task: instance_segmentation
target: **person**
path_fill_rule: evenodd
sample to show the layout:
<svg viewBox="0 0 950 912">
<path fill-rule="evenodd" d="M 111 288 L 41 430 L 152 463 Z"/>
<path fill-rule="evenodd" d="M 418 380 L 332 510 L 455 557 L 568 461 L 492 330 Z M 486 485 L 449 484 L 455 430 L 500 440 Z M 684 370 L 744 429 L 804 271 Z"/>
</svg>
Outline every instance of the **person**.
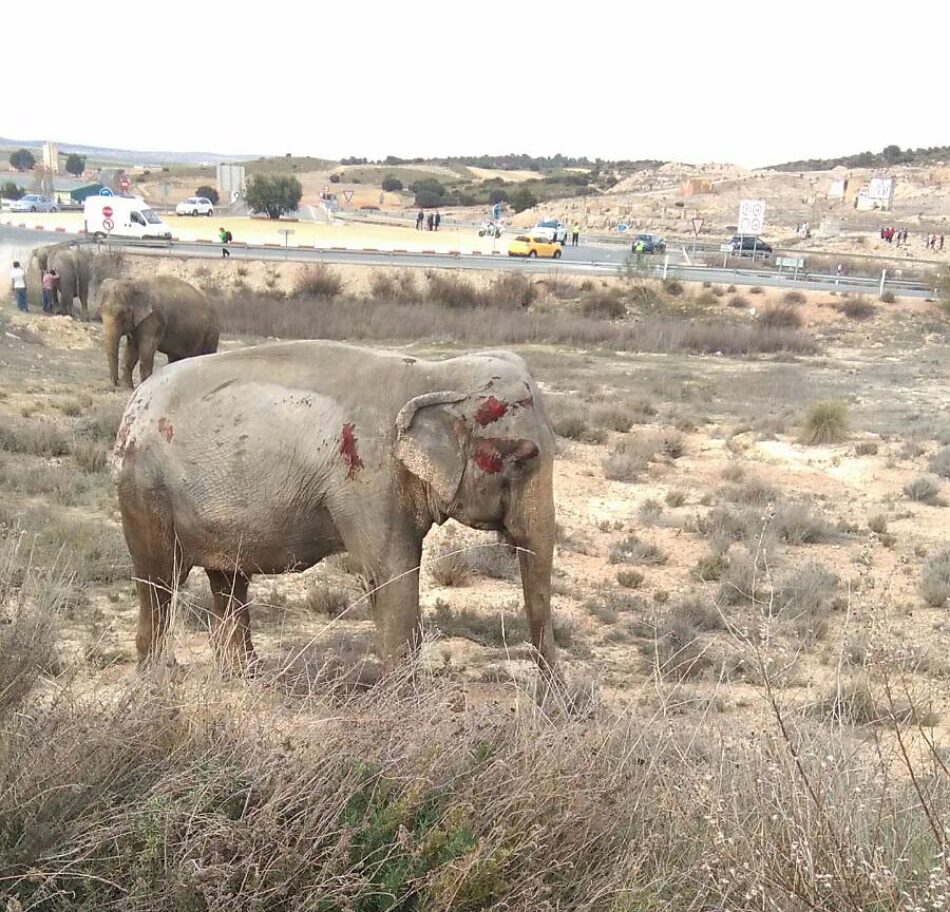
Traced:
<svg viewBox="0 0 950 912">
<path fill-rule="evenodd" d="M 939 237 L 939 251 L 942 252 L 944 248 L 944 236 L 942 233 Z"/>
<path fill-rule="evenodd" d="M 434 215 L 430 212 L 427 218 L 427 227 L 428 231 L 432 231 L 434 227 Z"/>
<path fill-rule="evenodd" d="M 222 258 L 230 258 L 230 252 L 227 246 L 232 237 L 231 233 L 222 226 L 219 229 L 219 238 L 222 245 Z"/>
<path fill-rule="evenodd" d="M 441 213 L 437 210 L 435 214 L 434 221 L 434 227 L 437 232 L 440 226 L 441 220 Z"/>
<path fill-rule="evenodd" d="M 575 221 L 572 226 L 572 246 L 578 246 L 579 242 L 579 236 L 580 228 L 579 224 Z"/>
<path fill-rule="evenodd" d="M 416 230 L 422 230 L 422 226 L 425 218 L 424 210 L 420 208 L 416 220 Z"/>
<path fill-rule="evenodd" d="M 41 280 L 42 294 L 42 311 L 47 314 L 52 314 L 54 311 L 55 271 L 51 268 L 44 272 Z"/>
<path fill-rule="evenodd" d="M 19 261 L 14 261 L 12 267 L 10 275 L 11 285 L 18 309 L 23 312 L 28 312 L 26 277 Z"/>
</svg>

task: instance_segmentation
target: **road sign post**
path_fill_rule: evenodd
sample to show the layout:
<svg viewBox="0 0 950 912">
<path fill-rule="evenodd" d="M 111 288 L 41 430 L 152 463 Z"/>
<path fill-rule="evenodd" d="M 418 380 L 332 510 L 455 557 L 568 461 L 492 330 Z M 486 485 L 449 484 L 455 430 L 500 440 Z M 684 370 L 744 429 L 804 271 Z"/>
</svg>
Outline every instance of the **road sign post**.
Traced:
<svg viewBox="0 0 950 912">
<path fill-rule="evenodd" d="M 705 220 L 701 217 L 693 217 L 692 222 L 694 233 L 694 240 L 692 250 L 694 256 L 696 252 L 696 241 Z"/>
<path fill-rule="evenodd" d="M 288 258 L 289 254 L 289 236 L 294 234 L 296 232 L 292 229 L 278 229 L 278 233 L 284 235 L 285 241 L 285 262 Z"/>
</svg>

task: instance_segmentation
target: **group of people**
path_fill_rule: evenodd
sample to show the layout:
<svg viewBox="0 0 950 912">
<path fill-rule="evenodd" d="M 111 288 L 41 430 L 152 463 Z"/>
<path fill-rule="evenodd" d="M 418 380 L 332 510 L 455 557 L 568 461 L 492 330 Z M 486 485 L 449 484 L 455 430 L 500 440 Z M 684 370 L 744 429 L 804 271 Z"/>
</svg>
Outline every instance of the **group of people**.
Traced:
<svg viewBox="0 0 950 912">
<path fill-rule="evenodd" d="M 880 238 L 888 243 L 894 243 L 898 246 L 907 245 L 909 232 L 906 228 L 902 229 L 898 229 L 894 227 L 881 227 L 880 232 Z M 942 252 L 944 248 L 944 235 L 938 235 L 935 233 L 931 233 L 924 238 L 925 248 L 933 252 Z"/>
<path fill-rule="evenodd" d="M 438 210 L 434 214 L 430 212 L 427 217 L 424 211 L 421 208 L 417 214 L 415 226 L 416 230 L 423 230 L 424 224 L 429 231 L 438 231 L 441 223 L 441 214 Z"/>
<path fill-rule="evenodd" d="M 55 268 L 50 267 L 43 272 L 41 281 L 42 295 L 42 312 L 49 314 L 65 314 L 67 310 L 61 305 L 60 292 L 60 278 Z M 22 312 L 28 312 L 26 273 L 19 261 L 13 261 L 10 276 L 12 288 L 17 307 Z"/>
<path fill-rule="evenodd" d="M 935 252 L 942 252 L 944 248 L 944 235 L 942 234 L 938 236 L 934 233 L 929 235 L 927 242 L 927 246 L 930 251 Z"/>
</svg>

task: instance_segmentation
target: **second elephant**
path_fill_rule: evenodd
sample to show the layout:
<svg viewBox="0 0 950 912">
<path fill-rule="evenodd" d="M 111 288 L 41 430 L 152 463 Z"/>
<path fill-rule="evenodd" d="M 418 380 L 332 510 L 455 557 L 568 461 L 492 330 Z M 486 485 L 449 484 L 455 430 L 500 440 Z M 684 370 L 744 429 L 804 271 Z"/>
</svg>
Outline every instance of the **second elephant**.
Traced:
<svg viewBox="0 0 950 912">
<path fill-rule="evenodd" d="M 89 316 L 89 294 L 93 257 L 92 251 L 67 244 L 56 244 L 36 248 L 32 254 L 31 271 L 34 275 L 32 287 L 39 288 L 39 281 L 47 268 L 54 268 L 59 276 L 60 313 L 73 315 L 73 301 L 79 297 L 82 317 L 85 321 Z"/>
<path fill-rule="evenodd" d="M 140 366 L 140 378 L 143 382 L 152 374 L 155 352 L 161 352 L 168 356 L 169 363 L 217 351 L 220 329 L 218 315 L 204 294 L 186 282 L 171 276 L 155 276 L 141 279 L 106 279 L 99 288 L 98 303 L 104 331 L 104 339 L 112 382 L 115 387 L 119 382 L 119 347 L 122 336 L 128 338 L 123 374 L 123 384 L 131 389 L 133 369 L 137 361 Z"/>
</svg>

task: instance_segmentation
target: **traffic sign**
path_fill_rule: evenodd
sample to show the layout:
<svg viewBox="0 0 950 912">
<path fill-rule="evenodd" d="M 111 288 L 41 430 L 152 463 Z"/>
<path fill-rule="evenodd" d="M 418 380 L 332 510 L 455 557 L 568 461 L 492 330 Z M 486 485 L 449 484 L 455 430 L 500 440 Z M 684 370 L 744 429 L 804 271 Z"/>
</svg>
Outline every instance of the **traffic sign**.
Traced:
<svg viewBox="0 0 950 912">
<path fill-rule="evenodd" d="M 493 206 L 492 213 L 492 219 L 496 221 L 500 219 L 502 209 L 500 201 Z"/>
<path fill-rule="evenodd" d="M 621 223 L 616 226 L 616 230 L 621 233 L 625 233 L 629 227 L 626 223 Z"/>
<path fill-rule="evenodd" d="M 100 190 L 98 195 L 103 196 L 112 196 L 114 195 L 112 190 L 106 187 L 100 188 Z"/>
<path fill-rule="evenodd" d="M 110 218 L 104 218 L 102 223 L 103 227 L 106 231 L 111 232 L 114 228 L 114 221 Z"/>
<path fill-rule="evenodd" d="M 111 206 L 103 206 L 102 213 L 105 218 L 110 218 L 113 214 L 113 210 Z"/>
<path fill-rule="evenodd" d="M 698 236 L 705 220 L 701 217 L 697 217 L 692 219 L 693 230 L 695 235 Z"/>
<path fill-rule="evenodd" d="M 764 200 L 742 200 L 740 203 L 738 225 L 738 234 L 756 236 L 762 233 L 764 227 L 765 205 Z"/>
<path fill-rule="evenodd" d="M 351 201 L 354 191 L 350 190 L 344 190 L 343 193 L 346 202 L 348 203 Z"/>
</svg>

